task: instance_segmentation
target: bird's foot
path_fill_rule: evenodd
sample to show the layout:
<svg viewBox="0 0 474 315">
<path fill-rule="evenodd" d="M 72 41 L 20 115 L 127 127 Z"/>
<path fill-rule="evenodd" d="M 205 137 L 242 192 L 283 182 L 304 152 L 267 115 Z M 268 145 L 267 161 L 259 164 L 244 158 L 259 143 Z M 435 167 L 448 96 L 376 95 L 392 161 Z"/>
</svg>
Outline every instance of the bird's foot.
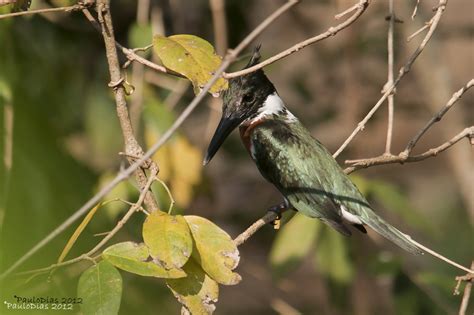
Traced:
<svg viewBox="0 0 474 315">
<path fill-rule="evenodd" d="M 268 212 L 272 212 L 276 214 L 276 219 L 270 222 L 276 230 L 280 228 L 281 224 L 281 220 L 282 214 L 284 211 L 288 210 L 288 205 L 286 201 L 285 201 L 281 203 L 268 209 Z"/>
</svg>

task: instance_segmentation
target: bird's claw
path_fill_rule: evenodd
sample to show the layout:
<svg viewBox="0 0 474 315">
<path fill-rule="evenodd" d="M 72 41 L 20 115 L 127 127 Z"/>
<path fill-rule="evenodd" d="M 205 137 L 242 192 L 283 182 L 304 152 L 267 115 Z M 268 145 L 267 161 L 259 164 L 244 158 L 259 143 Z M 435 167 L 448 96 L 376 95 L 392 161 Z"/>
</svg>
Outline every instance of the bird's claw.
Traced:
<svg viewBox="0 0 474 315">
<path fill-rule="evenodd" d="M 272 224 L 275 230 L 277 230 L 280 228 L 281 224 L 282 213 L 286 210 L 287 210 L 287 206 L 285 202 L 284 202 L 280 204 L 272 207 L 267 210 L 270 212 L 272 212 L 276 214 L 277 218 L 269 223 Z"/>
</svg>

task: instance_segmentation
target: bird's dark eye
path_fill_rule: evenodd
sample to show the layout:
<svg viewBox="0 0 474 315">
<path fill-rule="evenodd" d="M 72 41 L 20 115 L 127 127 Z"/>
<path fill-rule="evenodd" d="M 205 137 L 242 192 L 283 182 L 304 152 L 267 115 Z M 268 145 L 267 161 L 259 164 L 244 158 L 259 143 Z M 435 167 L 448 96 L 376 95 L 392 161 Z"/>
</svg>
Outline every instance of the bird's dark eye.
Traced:
<svg viewBox="0 0 474 315">
<path fill-rule="evenodd" d="M 254 101 L 254 95 L 252 94 L 246 94 L 242 97 L 244 98 L 242 99 L 244 103 L 250 103 Z"/>
</svg>

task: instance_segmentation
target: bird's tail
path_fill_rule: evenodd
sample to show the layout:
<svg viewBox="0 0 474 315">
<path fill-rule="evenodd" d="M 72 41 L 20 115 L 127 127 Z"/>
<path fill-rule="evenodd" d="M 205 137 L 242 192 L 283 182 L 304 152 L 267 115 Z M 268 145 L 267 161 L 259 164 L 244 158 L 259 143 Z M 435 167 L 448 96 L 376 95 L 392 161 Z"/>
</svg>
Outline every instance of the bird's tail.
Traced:
<svg viewBox="0 0 474 315">
<path fill-rule="evenodd" d="M 362 218 L 363 222 L 374 230 L 381 235 L 394 243 L 405 250 L 413 254 L 423 254 L 423 251 L 411 241 L 411 237 L 408 235 L 403 233 L 385 221 L 381 218 L 377 216 L 371 216 L 368 218 Z"/>
</svg>

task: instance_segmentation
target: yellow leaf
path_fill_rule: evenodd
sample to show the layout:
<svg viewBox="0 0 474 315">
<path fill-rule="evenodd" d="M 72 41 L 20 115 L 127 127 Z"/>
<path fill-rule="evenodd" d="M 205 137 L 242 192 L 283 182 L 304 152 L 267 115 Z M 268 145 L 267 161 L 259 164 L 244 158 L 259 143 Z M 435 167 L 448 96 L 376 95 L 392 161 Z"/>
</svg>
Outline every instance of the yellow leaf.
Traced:
<svg viewBox="0 0 474 315">
<path fill-rule="evenodd" d="M 197 250 L 193 250 L 192 256 L 201 266 L 204 271 L 213 279 L 219 283 L 227 285 L 233 285 L 238 283 L 241 279 L 239 274 L 232 272 L 238 265 L 240 257 L 239 252 L 234 242 L 226 232 L 212 222 L 204 218 L 197 216 L 185 216 L 195 242 Z"/>
<path fill-rule="evenodd" d="M 217 302 L 219 290 L 217 282 L 211 279 L 191 257 L 183 268 L 187 275 L 186 277 L 178 279 L 171 279 L 167 280 L 167 284 L 181 304 L 193 315 L 203 315 L 212 314 L 215 309 L 214 303 Z"/>
<path fill-rule="evenodd" d="M 150 260 L 150 255 L 148 247 L 142 243 L 139 244 L 131 242 L 122 242 L 111 246 L 104 250 L 102 257 L 116 267 L 129 272 L 144 276 L 151 276 L 161 278 L 180 278 L 186 276 L 186 273 L 181 269 L 174 268 L 172 269 L 166 269 Z"/>
<path fill-rule="evenodd" d="M 143 226 L 143 238 L 145 243 L 149 248 L 151 256 L 167 269 L 174 268 L 180 268 L 186 263 L 191 255 L 193 246 L 193 242 L 189 228 L 182 215 L 172 216 L 164 213 L 154 212 L 147 217 Z"/>
<path fill-rule="evenodd" d="M 213 47 L 210 43 L 203 39 L 192 35 L 183 34 L 167 37 L 156 35 L 154 38 L 154 51 L 159 57 L 165 67 L 181 74 L 190 80 L 193 84 L 196 95 L 200 90 L 210 79 L 221 63 L 221 57 L 216 55 Z M 227 80 L 220 77 L 210 90 L 211 93 L 217 93 L 227 88 L 228 84 Z"/>
</svg>

